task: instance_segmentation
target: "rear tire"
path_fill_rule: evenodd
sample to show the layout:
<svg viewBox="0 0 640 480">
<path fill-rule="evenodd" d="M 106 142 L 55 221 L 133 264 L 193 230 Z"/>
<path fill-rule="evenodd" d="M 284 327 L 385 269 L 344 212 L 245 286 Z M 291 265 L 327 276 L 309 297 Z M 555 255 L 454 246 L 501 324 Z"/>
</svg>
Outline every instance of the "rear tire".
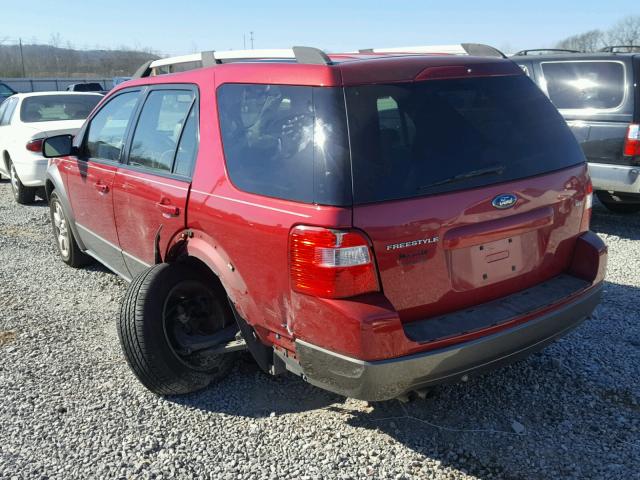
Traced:
<svg viewBox="0 0 640 480">
<path fill-rule="evenodd" d="M 637 201 L 625 201 L 625 199 L 615 195 L 613 195 L 606 191 L 596 191 L 596 194 L 600 202 L 609 210 L 615 213 L 628 214 L 640 212 L 640 196 L 638 196 Z"/>
<path fill-rule="evenodd" d="M 24 186 L 20 180 L 18 176 L 13 162 L 9 159 L 9 170 L 12 190 L 15 201 L 20 204 L 29 204 L 34 202 L 37 188 L 29 187 Z"/>
<path fill-rule="evenodd" d="M 69 226 L 69 222 L 66 216 L 60 199 L 55 190 L 51 193 L 49 205 L 50 216 L 54 238 L 58 252 L 63 262 L 72 267 L 77 268 L 84 266 L 92 262 L 94 260 L 83 252 L 78 245 Z"/>
<path fill-rule="evenodd" d="M 130 285 L 121 306 L 117 327 L 120 342 L 128 364 L 135 375 L 146 388 L 159 395 L 185 394 L 199 390 L 224 377 L 229 373 L 237 357 L 234 353 L 211 355 L 190 352 L 183 342 L 191 335 L 210 335 L 235 321 L 223 290 L 215 288 L 213 279 L 203 271 L 188 265 L 179 263 L 170 264 L 162 263 L 151 267 L 137 276 Z"/>
</svg>

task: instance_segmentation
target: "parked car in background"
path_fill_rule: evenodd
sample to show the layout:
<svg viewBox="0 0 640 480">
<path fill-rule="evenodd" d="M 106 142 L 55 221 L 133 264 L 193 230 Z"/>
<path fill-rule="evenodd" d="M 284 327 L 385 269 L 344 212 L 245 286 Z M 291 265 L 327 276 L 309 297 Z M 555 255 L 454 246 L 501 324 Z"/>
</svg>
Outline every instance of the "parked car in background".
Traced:
<svg viewBox="0 0 640 480">
<path fill-rule="evenodd" d="M 588 160 L 590 173 L 594 188 L 599 199 L 606 207 L 615 212 L 626 213 L 640 212 L 640 56 L 638 47 L 628 46 L 614 46 L 597 53 L 579 53 L 572 51 L 525 50 L 511 57 L 537 83 L 563 115 L 580 144 Z"/>
<path fill-rule="evenodd" d="M 606 266 L 607 247 L 589 228 L 592 194 L 585 157 L 557 109 L 517 66 L 491 47 L 459 45 L 329 55 L 307 46 L 275 51 L 211 52 L 155 61 L 142 67 L 134 80 L 115 88 L 92 114 L 73 142 L 70 136 L 51 137 L 44 142 L 44 155 L 52 158 L 45 182 L 55 241 L 61 260 L 77 268 L 93 257 L 131 282 L 122 305 L 117 329 L 127 361 L 141 382 L 158 395 L 194 392 L 230 372 L 237 349 L 247 347 L 262 368 L 273 375 L 290 370 L 312 384 L 343 395 L 368 400 L 386 400 L 441 382 L 466 380 L 470 375 L 513 361 L 543 347 L 581 323 L 598 304 Z M 162 75 L 182 61 L 193 64 L 189 72 Z M 444 55 L 437 52 L 474 53 L 487 56 Z"/>
<path fill-rule="evenodd" d="M 119 76 L 121 77 L 113 77 L 112 81 L 113 87 L 125 82 L 126 81 L 131 80 L 132 77 L 125 77 Z"/>
<path fill-rule="evenodd" d="M 77 83 L 71 84 L 66 87 L 66 91 L 79 92 L 94 92 L 103 94 L 107 92 L 100 83 L 96 82 L 86 82 L 84 83 Z"/>
<path fill-rule="evenodd" d="M 7 98 L 15 94 L 16 92 L 10 87 L 4 83 L 0 81 L 0 104 Z"/>
<path fill-rule="evenodd" d="M 0 105 L 0 174 L 10 177 L 13 193 L 17 202 L 23 204 L 32 202 L 38 189 L 44 185 L 48 160 L 42 156 L 42 142 L 49 136 L 63 134 L 75 134 L 87 116 L 103 96 L 95 93 L 51 92 L 39 92 L 37 93 L 22 93 L 13 95 Z"/>
</svg>

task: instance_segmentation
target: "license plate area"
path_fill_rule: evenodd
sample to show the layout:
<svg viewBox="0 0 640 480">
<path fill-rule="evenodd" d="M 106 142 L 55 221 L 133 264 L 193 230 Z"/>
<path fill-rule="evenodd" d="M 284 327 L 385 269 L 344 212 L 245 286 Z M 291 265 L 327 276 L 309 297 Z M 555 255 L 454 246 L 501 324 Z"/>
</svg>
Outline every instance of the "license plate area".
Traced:
<svg viewBox="0 0 640 480">
<path fill-rule="evenodd" d="M 450 269 L 453 288 L 458 291 L 463 291 L 489 285 L 509 279 L 531 270 L 537 265 L 540 257 L 537 232 L 533 231 L 520 235 L 512 236 L 502 239 L 462 248 L 449 250 L 450 260 Z"/>
</svg>

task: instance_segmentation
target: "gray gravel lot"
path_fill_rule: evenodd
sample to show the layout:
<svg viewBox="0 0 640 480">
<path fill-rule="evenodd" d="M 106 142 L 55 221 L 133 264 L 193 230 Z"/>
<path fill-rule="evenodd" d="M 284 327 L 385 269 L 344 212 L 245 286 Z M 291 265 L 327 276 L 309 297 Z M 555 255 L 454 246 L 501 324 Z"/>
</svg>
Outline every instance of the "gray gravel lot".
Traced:
<svg viewBox="0 0 640 480">
<path fill-rule="evenodd" d="M 24 207 L 13 202 L 7 180 L 0 182 L 0 478 L 457 478 L 640 478 L 640 216 L 616 216 L 595 205 L 593 228 L 608 242 L 610 253 L 605 299 L 593 318 L 561 341 L 523 362 L 458 385 L 437 387 L 428 398 L 403 404 L 397 401 L 372 404 L 343 398 L 311 387 L 295 376 L 268 378 L 248 360 L 240 362 L 230 377 L 200 393 L 181 398 L 159 398 L 145 391 L 131 374 L 120 351 L 114 321 L 127 284 L 98 265 L 75 271 L 56 258 L 45 203 Z"/>
</svg>

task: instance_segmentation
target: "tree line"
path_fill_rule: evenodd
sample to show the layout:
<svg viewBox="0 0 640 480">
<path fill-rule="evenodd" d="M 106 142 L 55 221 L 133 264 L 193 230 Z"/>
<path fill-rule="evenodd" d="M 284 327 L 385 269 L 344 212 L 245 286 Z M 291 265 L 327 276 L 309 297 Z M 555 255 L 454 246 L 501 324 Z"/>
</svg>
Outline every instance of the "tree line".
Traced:
<svg viewBox="0 0 640 480">
<path fill-rule="evenodd" d="M 596 29 L 568 37 L 556 44 L 556 48 L 576 50 L 587 52 L 595 52 L 606 46 L 619 45 L 623 45 L 627 46 L 634 45 L 640 45 L 640 15 L 634 15 L 623 18 L 607 30 Z"/>
<path fill-rule="evenodd" d="M 150 51 L 142 51 L 125 49 L 109 50 L 79 50 L 68 47 L 66 48 L 54 45 L 30 44 L 21 45 L 17 44 L 5 45 L 0 37 L 0 77 L 91 77 L 129 76 L 135 72 L 139 66 L 148 61 L 159 58 L 157 54 Z"/>
</svg>

